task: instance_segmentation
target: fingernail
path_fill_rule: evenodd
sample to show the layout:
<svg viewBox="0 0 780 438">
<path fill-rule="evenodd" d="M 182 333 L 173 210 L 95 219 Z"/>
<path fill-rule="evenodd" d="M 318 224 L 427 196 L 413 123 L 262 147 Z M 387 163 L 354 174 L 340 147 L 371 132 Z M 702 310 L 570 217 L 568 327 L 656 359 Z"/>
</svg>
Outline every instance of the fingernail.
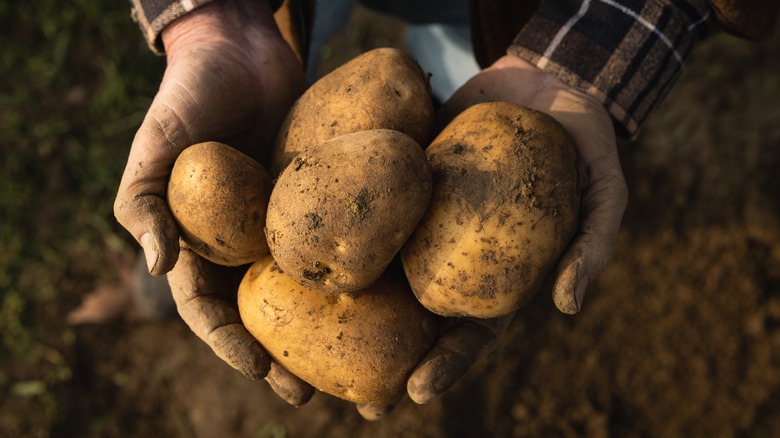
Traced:
<svg viewBox="0 0 780 438">
<path fill-rule="evenodd" d="M 574 293 L 574 297 L 576 302 L 577 310 L 581 310 L 583 299 L 584 301 L 585 292 L 587 288 L 588 282 L 587 278 L 582 278 L 577 284 Z"/>
<path fill-rule="evenodd" d="M 140 242 L 143 249 L 147 264 L 147 271 L 153 274 L 158 260 L 158 256 L 151 234 L 145 232 L 140 238 Z"/>
<path fill-rule="evenodd" d="M 426 404 L 448 391 L 454 383 L 468 371 L 471 365 L 468 360 L 462 356 L 452 353 L 448 354 L 441 354 L 433 358 L 419 368 L 413 374 L 410 378 L 407 384 L 407 391 L 411 399 L 418 404 Z"/>
<path fill-rule="evenodd" d="M 356 406 L 358 411 L 363 418 L 369 421 L 375 421 L 379 420 L 383 418 L 393 410 L 394 404 L 387 405 L 373 404 L 367 403 L 365 404 L 357 404 Z"/>
</svg>

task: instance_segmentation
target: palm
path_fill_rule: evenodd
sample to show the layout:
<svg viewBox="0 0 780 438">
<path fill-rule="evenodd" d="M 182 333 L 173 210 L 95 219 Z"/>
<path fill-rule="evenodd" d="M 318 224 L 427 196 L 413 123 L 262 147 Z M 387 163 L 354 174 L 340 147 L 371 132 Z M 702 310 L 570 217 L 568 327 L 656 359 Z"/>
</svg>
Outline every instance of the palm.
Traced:
<svg viewBox="0 0 780 438">
<path fill-rule="evenodd" d="M 225 142 L 259 159 L 266 145 L 270 144 L 277 127 L 285 113 L 285 107 L 276 103 L 288 102 L 290 106 L 303 86 L 302 79 L 289 74 L 289 83 L 274 84 L 272 89 L 267 88 L 263 79 L 252 73 L 251 61 L 242 54 L 237 54 L 219 45 L 208 48 L 198 48 L 173 58 L 165 75 L 158 95 L 141 129 L 159 130 L 174 143 L 174 151 L 195 143 L 210 140 Z M 173 114 L 186 129 L 182 132 L 173 132 L 158 121 L 169 119 Z"/>
<path fill-rule="evenodd" d="M 266 54 L 277 62 L 269 72 L 258 72 L 257 61 L 228 44 L 214 43 L 187 50 L 171 57 L 159 90 L 134 140 L 115 206 L 117 218 L 145 247 L 150 273 L 159 274 L 169 271 L 175 263 L 178 252 L 178 234 L 165 201 L 167 182 L 173 164 L 182 150 L 195 143 L 214 140 L 230 144 L 262 162 L 264 153 L 287 110 L 306 86 L 302 68 L 291 53 Z M 148 246 L 156 247 L 156 251 L 149 251 Z M 143 238 L 157 240 L 143 242 Z"/>
</svg>

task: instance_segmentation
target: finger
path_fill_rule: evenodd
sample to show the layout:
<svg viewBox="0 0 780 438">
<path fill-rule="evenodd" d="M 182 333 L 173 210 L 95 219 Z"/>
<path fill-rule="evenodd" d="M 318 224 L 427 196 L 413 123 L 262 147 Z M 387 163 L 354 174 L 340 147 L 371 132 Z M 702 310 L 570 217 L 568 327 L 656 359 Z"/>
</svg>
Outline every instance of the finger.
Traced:
<svg viewBox="0 0 780 438">
<path fill-rule="evenodd" d="M 171 270 L 177 261 L 179 252 L 178 239 L 178 229 L 173 218 L 169 212 L 167 204 L 163 198 L 158 195 L 151 194 L 143 195 L 134 195 L 126 189 L 120 189 L 114 208 L 115 215 L 119 223 L 128 230 L 143 248 L 148 272 L 153 275 L 162 275 Z"/>
<path fill-rule="evenodd" d="M 569 88 L 561 83 L 554 81 L 557 85 L 546 89 L 535 97 L 534 105 L 547 112 L 562 124 L 573 140 L 579 157 L 585 169 L 585 187 L 582 193 L 579 230 L 559 262 L 553 289 L 553 300 L 560 311 L 571 314 L 580 311 L 587 286 L 606 266 L 612 259 L 622 217 L 627 205 L 628 191 L 619 160 L 615 136 L 611 118 L 601 104 L 591 96 Z"/>
<path fill-rule="evenodd" d="M 498 340 L 506 329 L 513 315 L 508 315 L 500 318 L 480 320 L 472 318 L 457 320 L 444 330 L 436 345 L 414 370 L 407 383 L 407 390 L 411 399 L 419 404 L 427 403 L 443 394 L 477 362 L 495 349 Z"/>
<path fill-rule="evenodd" d="M 182 248 L 176 267 L 167 275 L 179 314 L 197 336 L 213 349 L 216 355 L 247 377 L 255 380 L 264 378 L 269 371 L 271 361 L 268 355 L 259 344 L 247 331 L 242 323 L 237 309 L 223 299 L 230 294 L 231 282 L 225 280 L 231 276 L 226 268 L 211 263 L 201 258 L 186 248 Z"/>
<path fill-rule="evenodd" d="M 553 290 L 553 300 L 560 311 L 570 314 L 578 313 L 582 306 L 587 286 L 607 265 L 612 259 L 619 229 L 628 199 L 628 190 L 616 156 L 605 156 L 590 163 L 588 170 L 590 182 L 583 192 L 581 218 L 578 234 L 559 262 Z"/>
<path fill-rule="evenodd" d="M 369 421 L 376 421 L 382 419 L 394 409 L 395 404 L 388 405 L 365 403 L 355 405 L 359 414 L 365 419 Z"/>
<path fill-rule="evenodd" d="M 310 385 L 288 371 L 283 367 L 275 362 L 271 362 L 269 371 L 265 379 L 276 393 L 278 395 L 290 405 L 298 407 L 308 402 L 314 394 L 314 388 Z"/>
</svg>

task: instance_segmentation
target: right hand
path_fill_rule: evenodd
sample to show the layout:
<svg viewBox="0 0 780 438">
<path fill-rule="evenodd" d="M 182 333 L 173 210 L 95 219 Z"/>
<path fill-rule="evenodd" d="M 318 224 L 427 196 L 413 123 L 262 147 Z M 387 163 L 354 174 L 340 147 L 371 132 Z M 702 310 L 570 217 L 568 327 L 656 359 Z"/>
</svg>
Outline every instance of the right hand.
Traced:
<svg viewBox="0 0 780 438">
<path fill-rule="evenodd" d="M 222 141 L 261 161 L 287 111 L 306 87 L 303 68 L 276 28 L 269 6 L 265 3 L 246 0 L 221 0 L 191 12 L 168 25 L 162 33 L 168 63 L 159 89 L 133 141 L 114 207 L 117 219 L 142 244 L 150 273 L 160 275 L 172 269 L 177 261 L 179 232 L 167 205 L 166 196 L 168 177 L 178 155 L 188 146 L 205 141 Z"/>
<path fill-rule="evenodd" d="M 197 9 L 174 21 L 163 30 L 162 39 L 167 55 L 167 66 L 159 89 L 133 141 L 114 207 L 116 218 L 143 247 L 149 272 L 157 276 L 172 270 L 169 281 L 180 315 L 190 328 L 224 360 L 250 378 L 267 378 L 274 388 L 292 404 L 302 404 L 312 395 L 311 387 L 272 363 L 268 355 L 244 328 L 230 294 L 224 291 L 224 272 L 179 244 L 180 232 L 166 201 L 167 183 L 175 160 L 186 147 L 205 141 L 218 141 L 231 145 L 262 163 L 280 123 L 291 106 L 307 85 L 302 65 L 280 35 L 268 3 L 248 0 L 220 0 Z"/>
</svg>

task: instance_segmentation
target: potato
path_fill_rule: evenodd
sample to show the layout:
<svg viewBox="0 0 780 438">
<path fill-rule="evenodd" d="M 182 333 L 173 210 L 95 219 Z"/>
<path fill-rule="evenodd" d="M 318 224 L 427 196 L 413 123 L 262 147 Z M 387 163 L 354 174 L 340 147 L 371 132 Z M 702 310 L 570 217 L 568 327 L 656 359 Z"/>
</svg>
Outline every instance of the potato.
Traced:
<svg viewBox="0 0 780 438">
<path fill-rule="evenodd" d="M 206 142 L 191 146 L 184 150 L 176 160 L 169 181 L 167 195 L 170 209 L 180 228 L 184 241 L 199 255 L 217 264 L 228 266 L 236 266 L 256 261 L 269 253 L 264 231 L 266 212 L 272 186 L 272 180 L 268 171 L 250 157 L 224 144 L 213 142 Z"/>
<path fill-rule="evenodd" d="M 367 52 L 341 66 L 312 85 L 297 101 L 288 113 L 277 135 L 272 154 L 271 174 L 278 176 L 298 153 L 338 136 L 370 129 L 390 129 L 405 133 L 422 145 L 428 144 L 433 122 L 432 96 L 427 76 L 413 59 L 398 49 L 382 48 Z"/>
<path fill-rule="evenodd" d="M 303 287 L 281 271 L 270 256 L 253 264 L 245 275 L 238 291 L 238 306 L 243 324 L 278 363 L 319 390 L 356 403 L 390 404 L 399 400 L 404 394 L 408 376 L 422 358 L 433 346 L 438 336 L 437 319 L 416 301 L 402 273 L 390 270 L 368 289 L 351 294 L 333 295 Z"/>
<path fill-rule="evenodd" d="M 432 167 L 434 186 L 429 210 L 401 252 L 404 268 L 411 286 L 421 303 L 432 312 L 446 316 L 496 317 L 511 313 L 529 301 L 553 269 L 578 227 L 580 196 L 578 160 L 573 144 L 562 127 L 548 115 L 508 103 L 491 102 L 472 106 L 457 117 L 437 136 L 426 151 Z"/>
<path fill-rule="evenodd" d="M 423 149 L 407 135 L 392 130 L 371 130 L 340 136 L 299 155 L 278 179 L 271 195 L 267 214 L 266 233 L 270 250 L 280 267 L 291 277 L 303 285 L 325 291 L 337 293 L 352 292 L 365 288 L 379 277 L 398 252 L 426 211 L 432 191 L 430 170 Z"/>
</svg>

